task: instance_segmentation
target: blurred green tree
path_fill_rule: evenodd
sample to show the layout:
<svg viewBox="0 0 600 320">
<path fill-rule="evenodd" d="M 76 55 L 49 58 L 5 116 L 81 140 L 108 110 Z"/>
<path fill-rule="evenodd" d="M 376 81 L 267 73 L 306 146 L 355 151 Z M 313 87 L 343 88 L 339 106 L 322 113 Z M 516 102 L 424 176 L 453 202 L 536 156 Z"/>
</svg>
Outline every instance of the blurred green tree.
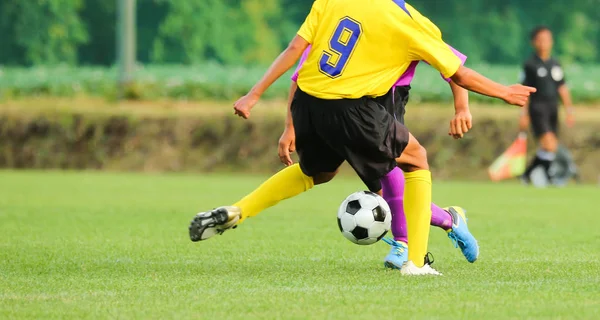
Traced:
<svg viewBox="0 0 600 320">
<path fill-rule="evenodd" d="M 8 59 L 19 63 L 34 64 L 54 64 L 67 63 L 71 64 L 77 62 L 77 48 L 88 41 L 88 34 L 79 14 L 83 4 L 83 0 L 48 0 L 26 1 L 6 0 L 1 4 L 0 18 L 6 28 L 12 31 L 7 42 L 13 47 L 9 50 L 14 54 L 23 53 L 22 57 L 14 56 Z"/>
<path fill-rule="evenodd" d="M 159 34 L 154 43 L 151 58 L 154 62 L 172 62 L 195 63 L 210 60 L 228 64 L 265 63 L 280 51 L 280 34 L 277 27 L 281 14 L 278 0 L 247 0 L 243 1 L 221 0 L 191 0 L 187 1 L 173 0 L 159 0 L 168 4 L 168 13 L 160 28 Z"/>
<path fill-rule="evenodd" d="M 226 64 L 266 64 L 284 47 L 302 23 L 314 0 L 137 0 L 138 51 L 137 55 L 140 62 L 175 63 L 193 64 L 210 61 Z M 443 32 L 445 41 L 469 55 L 469 63 L 518 64 L 531 52 L 528 39 L 529 30 L 539 24 L 548 25 L 556 34 L 556 54 L 566 63 L 600 63 L 600 3 L 596 0 L 549 1 L 493 0 L 486 1 L 476 0 L 447 1 L 443 0 L 420 0 L 410 3 L 437 24 Z M 109 65 L 115 62 L 115 0 L 1 0 L 0 5 L 0 64 L 40 64 L 75 63 Z"/>
</svg>

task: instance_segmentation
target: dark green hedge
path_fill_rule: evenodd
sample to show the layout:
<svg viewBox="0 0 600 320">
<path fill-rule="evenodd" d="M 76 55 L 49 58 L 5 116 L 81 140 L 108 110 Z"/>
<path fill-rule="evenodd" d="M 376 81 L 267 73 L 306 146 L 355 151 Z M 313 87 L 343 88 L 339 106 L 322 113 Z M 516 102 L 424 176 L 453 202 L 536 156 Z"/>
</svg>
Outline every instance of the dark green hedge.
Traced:
<svg viewBox="0 0 600 320">
<path fill-rule="evenodd" d="M 281 112 L 260 112 L 250 121 L 243 121 L 229 113 L 229 109 L 204 115 L 200 112 L 191 113 L 135 114 L 122 109 L 106 112 L 96 113 L 89 111 L 34 111 L 29 112 L 0 110 L 0 168 L 71 169 L 96 169 L 146 171 L 219 171 L 272 172 L 281 168 L 277 155 L 277 143 L 283 124 Z M 476 119 L 474 130 L 463 140 L 455 141 L 447 136 L 447 114 L 433 113 L 415 108 L 409 112 L 408 122 L 410 129 L 427 148 L 429 160 L 436 178 L 471 179 L 487 179 L 485 168 L 516 138 L 514 118 L 479 115 Z M 590 122 L 581 122 L 565 139 L 581 168 L 584 180 L 596 182 L 600 160 L 600 135 L 595 124 Z"/>
</svg>

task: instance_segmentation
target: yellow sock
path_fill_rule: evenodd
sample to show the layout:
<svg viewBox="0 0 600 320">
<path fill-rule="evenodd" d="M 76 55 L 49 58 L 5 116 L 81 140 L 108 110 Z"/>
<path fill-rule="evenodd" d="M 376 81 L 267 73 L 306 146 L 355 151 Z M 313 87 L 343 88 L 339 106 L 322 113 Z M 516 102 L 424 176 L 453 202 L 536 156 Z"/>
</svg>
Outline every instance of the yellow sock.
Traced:
<svg viewBox="0 0 600 320">
<path fill-rule="evenodd" d="M 298 164 L 294 164 L 278 172 L 262 184 L 252 192 L 233 205 L 240 208 L 242 216 L 238 224 L 248 217 L 253 217 L 265 209 L 275 205 L 280 201 L 297 195 L 310 189 L 314 186 L 313 179 L 302 172 Z"/>
<path fill-rule="evenodd" d="M 431 174 L 429 170 L 419 170 L 412 172 L 405 172 L 404 208 L 407 222 L 409 250 L 408 251 L 408 260 L 412 261 L 418 268 L 424 266 L 424 258 L 428 250 L 428 246 L 430 223 L 432 214 L 430 205 L 432 192 L 431 187 Z"/>
</svg>

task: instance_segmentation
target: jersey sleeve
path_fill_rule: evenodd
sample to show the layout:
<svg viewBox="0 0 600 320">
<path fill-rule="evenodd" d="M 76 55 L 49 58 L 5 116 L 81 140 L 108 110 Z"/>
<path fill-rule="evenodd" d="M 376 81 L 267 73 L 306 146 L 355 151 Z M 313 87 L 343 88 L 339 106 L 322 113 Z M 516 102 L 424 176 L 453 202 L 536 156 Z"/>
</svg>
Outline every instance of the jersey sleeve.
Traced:
<svg viewBox="0 0 600 320">
<path fill-rule="evenodd" d="M 308 42 L 312 44 L 323 12 L 325 8 L 327 0 L 316 0 L 313 4 L 310 12 L 306 18 L 304 22 L 298 31 L 297 34 L 301 37 Z"/>
<path fill-rule="evenodd" d="M 448 45 L 448 46 L 455 55 L 460 59 L 461 63 L 463 66 L 467 59 L 467 56 L 462 53 L 451 46 Z M 450 78 L 446 77 L 442 74 L 442 78 L 447 82 L 450 82 L 451 80 Z"/>
<path fill-rule="evenodd" d="M 297 67 L 294 72 L 294 73 L 291 78 L 291 79 L 293 82 L 297 82 L 299 72 L 302 66 L 306 60 L 308 56 L 311 46 L 309 45 L 305 50 L 302 55 L 300 59 Z"/>
<path fill-rule="evenodd" d="M 556 82 L 558 87 L 559 87 L 565 84 L 566 82 L 564 71 L 563 67 L 561 66 L 559 62 L 555 62 L 555 66 L 551 72 L 556 73 L 552 75 L 553 79 L 555 79 Z"/>
<path fill-rule="evenodd" d="M 449 78 L 454 75 L 462 64 L 461 60 L 453 52 L 449 47 L 442 39 L 440 29 L 428 19 L 423 16 L 417 11 L 408 5 L 413 22 L 407 26 L 411 30 L 405 30 L 410 42 L 409 47 L 409 60 L 421 60 L 425 61 L 439 71 L 444 78 Z"/>
</svg>

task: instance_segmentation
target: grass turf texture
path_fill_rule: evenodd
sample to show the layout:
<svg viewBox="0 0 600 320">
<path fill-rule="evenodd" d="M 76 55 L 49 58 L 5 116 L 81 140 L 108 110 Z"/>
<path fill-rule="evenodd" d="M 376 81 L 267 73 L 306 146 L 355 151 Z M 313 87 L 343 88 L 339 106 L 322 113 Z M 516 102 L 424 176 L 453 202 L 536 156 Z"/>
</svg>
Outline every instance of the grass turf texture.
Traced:
<svg viewBox="0 0 600 320">
<path fill-rule="evenodd" d="M 597 187 L 591 186 L 538 190 L 511 184 L 437 183 L 434 188 L 434 200 L 441 205 L 460 204 L 468 209 L 471 228 L 481 243 L 480 261 L 469 265 L 440 230 L 433 229 L 430 247 L 436 258 L 435 267 L 445 275 L 439 278 L 409 278 L 383 268 L 382 259 L 389 250 L 383 242 L 370 246 L 357 246 L 344 239 L 337 229 L 335 218 L 337 206 L 350 193 L 363 188 L 357 178 L 342 177 L 270 209 L 249 220 L 236 230 L 202 243 L 190 243 L 187 234 L 188 223 L 195 211 L 233 202 L 262 181 L 264 177 L 227 175 L 186 176 L 182 175 L 139 175 L 104 173 L 26 172 L 0 171 L 0 319 L 125 318 L 284 319 L 361 319 L 418 318 L 443 319 L 569 318 L 594 319 L 600 311 L 600 235 L 596 208 L 600 206 Z"/>
</svg>

